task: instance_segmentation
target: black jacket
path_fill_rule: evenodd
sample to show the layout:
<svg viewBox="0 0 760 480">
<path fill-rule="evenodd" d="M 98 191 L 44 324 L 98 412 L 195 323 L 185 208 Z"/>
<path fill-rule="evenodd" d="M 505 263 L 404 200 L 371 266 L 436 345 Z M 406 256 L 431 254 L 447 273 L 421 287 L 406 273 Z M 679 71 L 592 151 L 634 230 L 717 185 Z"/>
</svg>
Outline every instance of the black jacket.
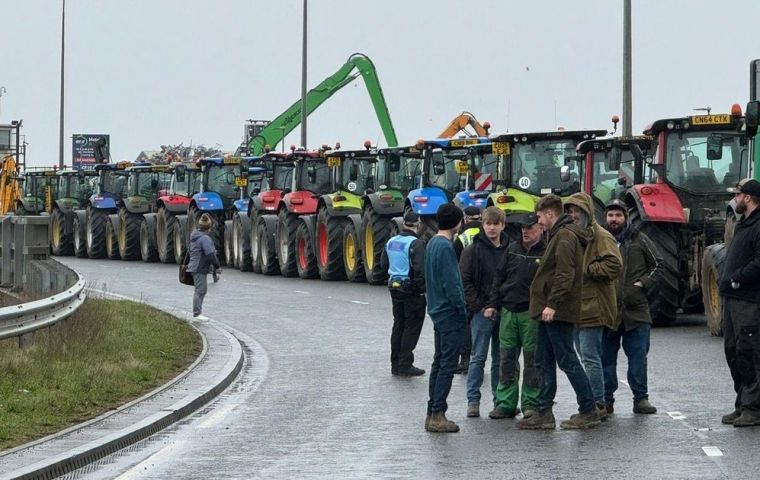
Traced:
<svg viewBox="0 0 760 480">
<path fill-rule="evenodd" d="M 492 287 L 487 307 L 498 309 L 505 309 L 515 313 L 527 311 L 529 307 L 530 291 L 530 286 L 543 256 L 545 252 L 545 243 L 543 239 L 527 250 L 523 247 L 522 242 L 512 241 L 497 268 Z"/>
<path fill-rule="evenodd" d="M 401 288 L 401 293 L 405 293 L 415 295 L 424 294 L 426 290 L 425 283 L 425 274 L 424 270 L 425 260 L 425 242 L 419 239 L 416 239 L 411 243 L 409 252 L 410 262 L 409 282 Z M 382 270 L 387 272 L 389 267 L 389 261 L 386 248 L 383 248 L 381 259 L 381 266 Z M 409 230 L 402 230 L 398 235 L 416 237 L 415 233 Z"/>
<path fill-rule="evenodd" d="M 719 291 L 722 296 L 739 299 L 760 304 L 760 207 L 748 216 L 744 217 L 736 224 L 733 239 L 728 248 L 724 266 L 719 283 Z M 731 285 L 732 281 L 737 282 L 740 286 L 735 290 Z"/>
<path fill-rule="evenodd" d="M 485 308 L 489 300 L 491 288 L 498 264 L 509 246 L 509 236 L 503 231 L 501 235 L 500 246 L 496 247 L 482 231 L 474 237 L 472 244 L 463 250 L 459 264 L 467 306 L 471 314 L 477 313 Z"/>
<path fill-rule="evenodd" d="M 617 286 L 618 320 L 624 323 L 626 330 L 630 330 L 635 327 L 637 323 L 651 323 L 648 298 L 651 289 L 659 283 L 663 268 L 663 261 L 655 245 L 646 235 L 630 225 L 623 233 L 616 237 L 618 241 L 623 263 L 623 274 L 618 277 Z M 633 285 L 637 282 L 641 282 L 644 288 Z"/>
</svg>

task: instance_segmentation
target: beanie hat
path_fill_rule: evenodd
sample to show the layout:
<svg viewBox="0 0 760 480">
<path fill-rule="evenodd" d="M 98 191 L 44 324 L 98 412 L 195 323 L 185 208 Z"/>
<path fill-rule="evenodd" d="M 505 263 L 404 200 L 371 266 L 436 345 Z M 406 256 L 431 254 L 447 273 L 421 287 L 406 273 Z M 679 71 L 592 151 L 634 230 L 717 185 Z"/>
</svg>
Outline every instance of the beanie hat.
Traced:
<svg viewBox="0 0 760 480">
<path fill-rule="evenodd" d="M 474 220 L 479 220 L 481 216 L 481 211 L 478 207 L 474 206 L 469 206 L 464 209 L 464 215 Z"/>
<path fill-rule="evenodd" d="M 204 213 L 200 218 L 198 222 L 198 228 L 205 231 L 210 229 L 213 223 L 213 221 L 211 217 L 206 213 Z"/>
<path fill-rule="evenodd" d="M 408 210 L 403 216 L 403 223 L 406 225 L 413 226 L 418 224 L 419 222 L 419 215 L 411 210 Z"/>
<path fill-rule="evenodd" d="M 612 199 L 607 203 L 605 207 L 605 211 L 616 209 L 617 210 L 621 210 L 626 218 L 628 217 L 628 212 L 627 205 L 622 201 L 618 199 Z"/>
<path fill-rule="evenodd" d="M 461 209 L 451 204 L 447 203 L 439 206 L 436 214 L 439 230 L 449 230 L 455 228 L 462 219 L 463 217 L 463 213 Z"/>
</svg>

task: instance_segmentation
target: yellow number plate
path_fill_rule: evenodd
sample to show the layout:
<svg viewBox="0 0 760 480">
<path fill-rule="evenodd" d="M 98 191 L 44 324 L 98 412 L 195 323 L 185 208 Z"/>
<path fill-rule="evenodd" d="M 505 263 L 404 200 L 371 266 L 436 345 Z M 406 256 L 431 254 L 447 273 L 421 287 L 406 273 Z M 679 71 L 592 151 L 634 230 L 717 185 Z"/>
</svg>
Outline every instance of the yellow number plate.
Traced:
<svg viewBox="0 0 760 480">
<path fill-rule="evenodd" d="M 223 159 L 223 164 L 228 165 L 236 165 L 240 163 L 240 158 L 238 157 L 228 157 Z"/>
<path fill-rule="evenodd" d="M 330 167 L 338 167 L 341 165 L 342 161 L 341 157 L 331 156 L 327 158 L 327 166 Z"/>
<path fill-rule="evenodd" d="M 132 166 L 132 163 L 128 162 L 121 162 L 117 164 L 116 168 L 119 169 L 124 169 L 128 168 Z"/>
<path fill-rule="evenodd" d="M 45 174 L 43 175 L 48 176 L 55 176 L 56 174 L 56 172 L 54 171 L 47 171 L 43 173 Z"/>
<path fill-rule="evenodd" d="M 475 145 L 479 143 L 479 139 L 454 139 L 456 140 L 451 140 L 450 143 L 451 147 L 461 147 L 471 145 Z"/>
<path fill-rule="evenodd" d="M 235 181 L 235 185 L 240 187 L 244 187 L 247 186 L 248 182 L 248 179 L 246 178 L 236 178 Z"/>
<path fill-rule="evenodd" d="M 455 169 L 458 174 L 465 174 L 469 172 L 469 166 L 465 161 L 457 160 L 455 162 Z"/>
<path fill-rule="evenodd" d="M 492 153 L 495 155 L 510 155 L 510 144 L 506 142 L 494 142 L 492 145 Z"/>
<path fill-rule="evenodd" d="M 732 120 L 731 116 L 726 114 L 719 115 L 709 115 L 691 116 L 691 123 L 694 125 L 703 125 L 726 124 L 731 124 Z"/>
</svg>

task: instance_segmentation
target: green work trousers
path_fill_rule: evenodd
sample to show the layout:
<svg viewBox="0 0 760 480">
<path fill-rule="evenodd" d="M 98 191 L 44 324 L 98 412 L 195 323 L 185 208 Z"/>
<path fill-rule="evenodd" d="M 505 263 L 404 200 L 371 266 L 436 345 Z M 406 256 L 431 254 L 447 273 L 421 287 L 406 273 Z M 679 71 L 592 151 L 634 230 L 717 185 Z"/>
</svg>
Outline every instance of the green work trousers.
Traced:
<svg viewBox="0 0 760 480">
<path fill-rule="evenodd" d="M 530 317 L 527 311 L 517 313 L 502 309 L 499 337 L 500 343 L 500 360 L 499 381 L 496 392 L 495 406 L 499 406 L 508 412 L 516 412 L 519 398 L 523 412 L 537 409 L 537 400 L 539 389 L 539 378 L 535 363 L 535 354 L 537 343 L 537 322 Z M 520 379 L 520 370 L 519 357 L 522 349 L 525 364 L 521 398 L 519 385 Z"/>
</svg>

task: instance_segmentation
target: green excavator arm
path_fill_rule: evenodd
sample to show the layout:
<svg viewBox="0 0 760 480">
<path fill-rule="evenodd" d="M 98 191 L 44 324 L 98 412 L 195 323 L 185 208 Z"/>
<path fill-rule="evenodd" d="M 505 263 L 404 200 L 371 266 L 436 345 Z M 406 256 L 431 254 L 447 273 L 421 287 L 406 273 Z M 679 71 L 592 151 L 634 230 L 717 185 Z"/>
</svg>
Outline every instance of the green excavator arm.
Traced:
<svg viewBox="0 0 760 480">
<path fill-rule="evenodd" d="M 348 61 L 335 73 L 324 80 L 314 88 L 307 92 L 306 98 L 307 116 L 313 112 L 335 93 L 361 75 L 363 79 L 382 130 L 388 147 L 394 147 L 398 145 L 397 139 L 374 65 L 368 57 L 360 53 L 355 53 L 349 57 Z M 300 124 L 302 103 L 300 99 L 277 117 L 254 137 L 250 139 L 248 146 L 248 155 L 253 156 L 264 155 L 266 146 L 275 147 L 283 138 Z"/>
</svg>

